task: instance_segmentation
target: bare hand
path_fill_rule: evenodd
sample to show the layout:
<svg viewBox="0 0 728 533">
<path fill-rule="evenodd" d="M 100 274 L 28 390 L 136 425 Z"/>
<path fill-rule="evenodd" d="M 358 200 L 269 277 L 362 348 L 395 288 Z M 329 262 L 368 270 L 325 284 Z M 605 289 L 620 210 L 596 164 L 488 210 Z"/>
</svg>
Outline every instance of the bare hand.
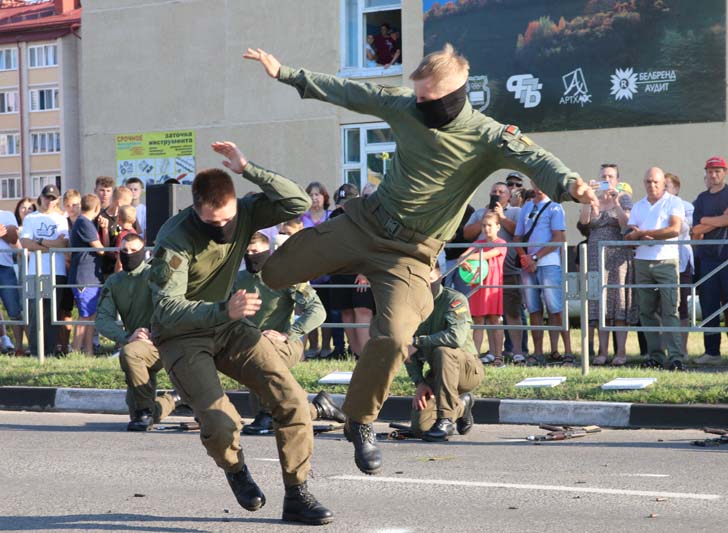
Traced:
<svg viewBox="0 0 728 533">
<path fill-rule="evenodd" d="M 263 65 L 267 74 L 273 78 L 278 78 L 281 65 L 279 61 L 272 55 L 259 48 L 254 49 L 248 48 L 242 58 L 258 61 Z"/>
<path fill-rule="evenodd" d="M 244 290 L 239 290 L 232 295 L 227 304 L 227 311 L 228 315 L 231 320 L 238 320 L 241 318 L 254 315 L 260 308 L 262 303 L 258 293 L 249 293 Z"/>
<path fill-rule="evenodd" d="M 421 382 L 417 387 L 415 395 L 413 399 L 413 407 L 420 411 L 425 409 L 430 398 L 434 398 L 434 393 L 430 387 L 425 382 Z"/>
<path fill-rule="evenodd" d="M 503 208 L 500 204 L 501 203 L 496 203 L 496 204 L 492 211 L 493 212 L 502 220 L 506 217 L 504 213 Z"/>
<path fill-rule="evenodd" d="M 263 335 L 273 341 L 280 342 L 285 342 L 289 339 L 287 336 L 275 330 L 266 330 L 262 332 Z"/>
<path fill-rule="evenodd" d="M 141 341 L 151 343 L 150 332 L 147 328 L 141 327 L 135 330 L 129 338 L 127 342 Z"/>
<path fill-rule="evenodd" d="M 574 199 L 581 203 L 594 205 L 598 207 L 598 200 L 594 191 L 594 189 L 587 184 L 578 176 L 569 186 L 568 191 Z"/>
<path fill-rule="evenodd" d="M 211 146 L 214 151 L 227 158 L 227 161 L 223 160 L 222 163 L 228 169 L 237 174 L 242 174 L 248 163 L 247 159 L 233 142 L 226 141 L 222 142 L 213 142 Z"/>
<path fill-rule="evenodd" d="M 355 280 L 355 284 L 359 285 L 360 286 L 356 288 L 356 291 L 361 293 L 366 292 L 367 289 L 368 291 L 368 287 L 363 285 L 367 285 L 369 284 L 368 280 L 364 275 L 360 274 L 358 274 Z"/>
<path fill-rule="evenodd" d="M 468 261 L 464 261 L 458 266 L 464 271 L 469 272 L 473 272 L 473 267 Z"/>
<path fill-rule="evenodd" d="M 637 240 L 641 240 L 643 237 L 643 232 L 639 230 L 635 229 L 624 236 L 624 240 L 630 240 L 628 241 Z"/>
<path fill-rule="evenodd" d="M 102 230 L 108 230 L 109 223 L 109 219 L 105 217 L 99 217 L 98 220 L 99 228 Z"/>
<path fill-rule="evenodd" d="M 5 225 L 1 224 L 0 225 L 0 238 L 5 237 L 3 236 L 7 235 L 7 229 Z"/>
</svg>

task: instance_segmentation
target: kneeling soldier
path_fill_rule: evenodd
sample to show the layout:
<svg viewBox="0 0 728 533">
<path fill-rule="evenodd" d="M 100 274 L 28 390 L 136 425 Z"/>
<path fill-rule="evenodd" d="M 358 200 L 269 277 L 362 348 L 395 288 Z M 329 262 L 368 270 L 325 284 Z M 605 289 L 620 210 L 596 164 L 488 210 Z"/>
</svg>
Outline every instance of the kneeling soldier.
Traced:
<svg viewBox="0 0 728 533">
<path fill-rule="evenodd" d="M 427 441 L 447 441 L 457 428 L 458 434 L 465 435 L 473 426 L 472 408 L 474 400 L 470 392 L 478 386 L 483 376 L 483 370 L 472 340 L 470 328 L 472 321 L 466 297 L 457 291 L 441 286 L 439 269 L 436 265 L 430 277 L 434 301 L 434 309 L 430 316 L 418 327 L 412 344 L 409 348 L 410 356 L 405 362 L 408 373 L 417 387 L 413 403 L 411 427 L 414 434 Z M 423 366 L 426 361 L 431 369 L 423 377 Z"/>
<path fill-rule="evenodd" d="M 127 427 L 127 431 L 146 431 L 171 413 L 181 400 L 175 392 L 156 397 L 156 375 L 163 367 L 158 351 L 151 341 L 149 328 L 153 309 L 151 293 L 148 282 L 150 266 L 145 261 L 144 239 L 135 234 L 127 234 L 122 241 L 119 255 L 123 270 L 109 277 L 101 292 L 94 325 L 102 335 L 122 345 L 119 360 L 127 385 L 126 399 L 131 419 Z M 122 325 L 117 324 L 117 313 L 121 317 Z"/>
<path fill-rule="evenodd" d="M 280 343 L 284 349 L 278 352 L 289 369 L 302 360 L 304 351 L 302 337 L 317 328 L 325 321 L 326 311 L 315 291 L 308 282 L 280 290 L 273 290 L 263 282 L 260 272 L 267 259 L 272 254 L 270 238 L 262 229 L 252 236 L 244 258 L 246 270 L 238 272 L 233 291 L 244 290 L 249 293 L 259 293 L 262 303 L 260 309 L 248 319 L 261 330 L 265 336 Z M 252 423 L 243 426 L 243 433 L 254 435 L 269 433 L 273 430 L 273 419 L 270 406 L 261 404 L 259 396 L 250 391 L 251 409 L 256 415 Z M 311 420 L 332 420 L 342 423 L 346 422 L 346 417 L 326 391 L 320 391 L 309 405 Z M 298 313 L 296 320 L 292 322 L 296 305 Z"/>
</svg>

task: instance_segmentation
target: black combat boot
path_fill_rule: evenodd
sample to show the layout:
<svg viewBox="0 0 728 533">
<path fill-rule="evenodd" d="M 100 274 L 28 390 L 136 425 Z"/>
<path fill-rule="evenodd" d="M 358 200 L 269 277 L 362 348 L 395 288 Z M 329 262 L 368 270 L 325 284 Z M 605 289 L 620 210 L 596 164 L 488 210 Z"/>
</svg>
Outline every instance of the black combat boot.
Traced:
<svg viewBox="0 0 728 533">
<path fill-rule="evenodd" d="M 346 416 L 334 402 L 330 395 L 324 391 L 320 391 L 314 398 L 311 403 L 316 407 L 317 415 L 317 420 L 330 420 L 342 423 L 346 422 Z"/>
<path fill-rule="evenodd" d="M 136 410 L 133 417 L 127 426 L 127 431 L 138 432 L 144 432 L 150 430 L 153 426 L 153 415 L 151 409 Z"/>
<path fill-rule="evenodd" d="M 460 396 L 460 400 L 462 401 L 464 410 L 462 416 L 456 420 L 456 424 L 457 430 L 460 435 L 466 435 L 472 428 L 474 421 L 472 410 L 474 402 L 474 399 L 471 393 L 465 393 Z"/>
<path fill-rule="evenodd" d="M 422 439 L 429 442 L 440 442 L 447 441 L 449 436 L 453 435 L 455 431 L 455 425 L 450 418 L 438 418 L 430 429 L 422 433 Z"/>
<path fill-rule="evenodd" d="M 374 432 L 373 424 L 361 424 L 350 419 L 348 419 L 344 428 L 345 437 L 354 444 L 355 452 L 355 462 L 358 468 L 364 473 L 369 475 L 376 474 L 381 467 L 382 461 L 381 452 L 376 445 L 376 436 Z"/>
<path fill-rule="evenodd" d="M 271 413 L 264 411 L 260 411 L 256 416 L 251 424 L 246 424 L 243 428 L 243 433 L 249 435 L 259 435 L 268 434 L 273 431 L 273 419 Z"/>
<path fill-rule="evenodd" d="M 237 473 L 227 473 L 225 474 L 229 484 L 239 504 L 248 511 L 257 511 L 265 505 L 266 500 L 265 496 L 253 479 L 246 465 Z"/>
<path fill-rule="evenodd" d="M 327 524 L 333 521 L 334 517 L 333 513 L 318 502 L 314 496 L 308 491 L 306 482 L 302 484 L 286 488 L 283 506 L 282 519 L 286 521 L 301 522 L 306 524 L 317 525 Z"/>
</svg>

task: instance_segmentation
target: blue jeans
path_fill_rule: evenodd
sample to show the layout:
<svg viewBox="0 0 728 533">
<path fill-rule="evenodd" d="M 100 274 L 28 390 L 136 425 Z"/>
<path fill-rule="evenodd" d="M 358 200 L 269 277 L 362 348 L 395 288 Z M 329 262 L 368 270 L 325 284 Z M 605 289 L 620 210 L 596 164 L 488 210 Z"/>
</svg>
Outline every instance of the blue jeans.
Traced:
<svg viewBox="0 0 728 533">
<path fill-rule="evenodd" d="M 717 273 L 702 283 L 699 287 L 699 295 L 702 314 L 704 318 L 709 316 L 719 309 L 721 305 L 721 300 L 728 300 L 728 267 L 724 267 Z M 720 333 L 704 333 L 704 339 L 705 353 L 711 355 L 716 356 L 720 355 Z M 723 262 L 718 260 L 702 258 L 700 262 L 700 276 L 701 278 L 719 266 Z M 706 327 L 719 327 L 722 313 L 706 323 Z"/>
<path fill-rule="evenodd" d="M 20 302 L 20 288 L 15 288 L 6 287 L 0 289 L 0 298 L 8 313 L 9 319 L 16 320 L 21 318 L 22 310 Z M 0 266 L 0 286 L 18 285 L 17 277 L 14 268 L 10 266 Z"/>
<path fill-rule="evenodd" d="M 541 285 L 556 286 L 556 288 L 546 288 L 528 287 L 524 288 L 524 294 L 527 309 L 529 313 L 538 313 L 543 311 L 541 300 L 542 297 L 549 315 L 562 313 L 563 309 L 562 286 L 562 267 L 559 265 L 551 265 L 547 266 L 539 266 L 535 273 L 527 272 L 523 269 L 521 274 L 524 285 Z"/>
</svg>

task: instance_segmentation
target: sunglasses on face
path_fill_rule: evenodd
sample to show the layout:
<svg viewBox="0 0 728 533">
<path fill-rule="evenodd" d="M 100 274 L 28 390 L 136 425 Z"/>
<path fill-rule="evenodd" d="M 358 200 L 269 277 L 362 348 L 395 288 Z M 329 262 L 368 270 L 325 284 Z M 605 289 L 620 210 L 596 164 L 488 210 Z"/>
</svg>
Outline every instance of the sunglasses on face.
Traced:
<svg viewBox="0 0 728 533">
<path fill-rule="evenodd" d="M 521 188 L 523 185 L 521 183 L 511 182 L 507 182 L 507 187 L 512 187 Z"/>
</svg>

